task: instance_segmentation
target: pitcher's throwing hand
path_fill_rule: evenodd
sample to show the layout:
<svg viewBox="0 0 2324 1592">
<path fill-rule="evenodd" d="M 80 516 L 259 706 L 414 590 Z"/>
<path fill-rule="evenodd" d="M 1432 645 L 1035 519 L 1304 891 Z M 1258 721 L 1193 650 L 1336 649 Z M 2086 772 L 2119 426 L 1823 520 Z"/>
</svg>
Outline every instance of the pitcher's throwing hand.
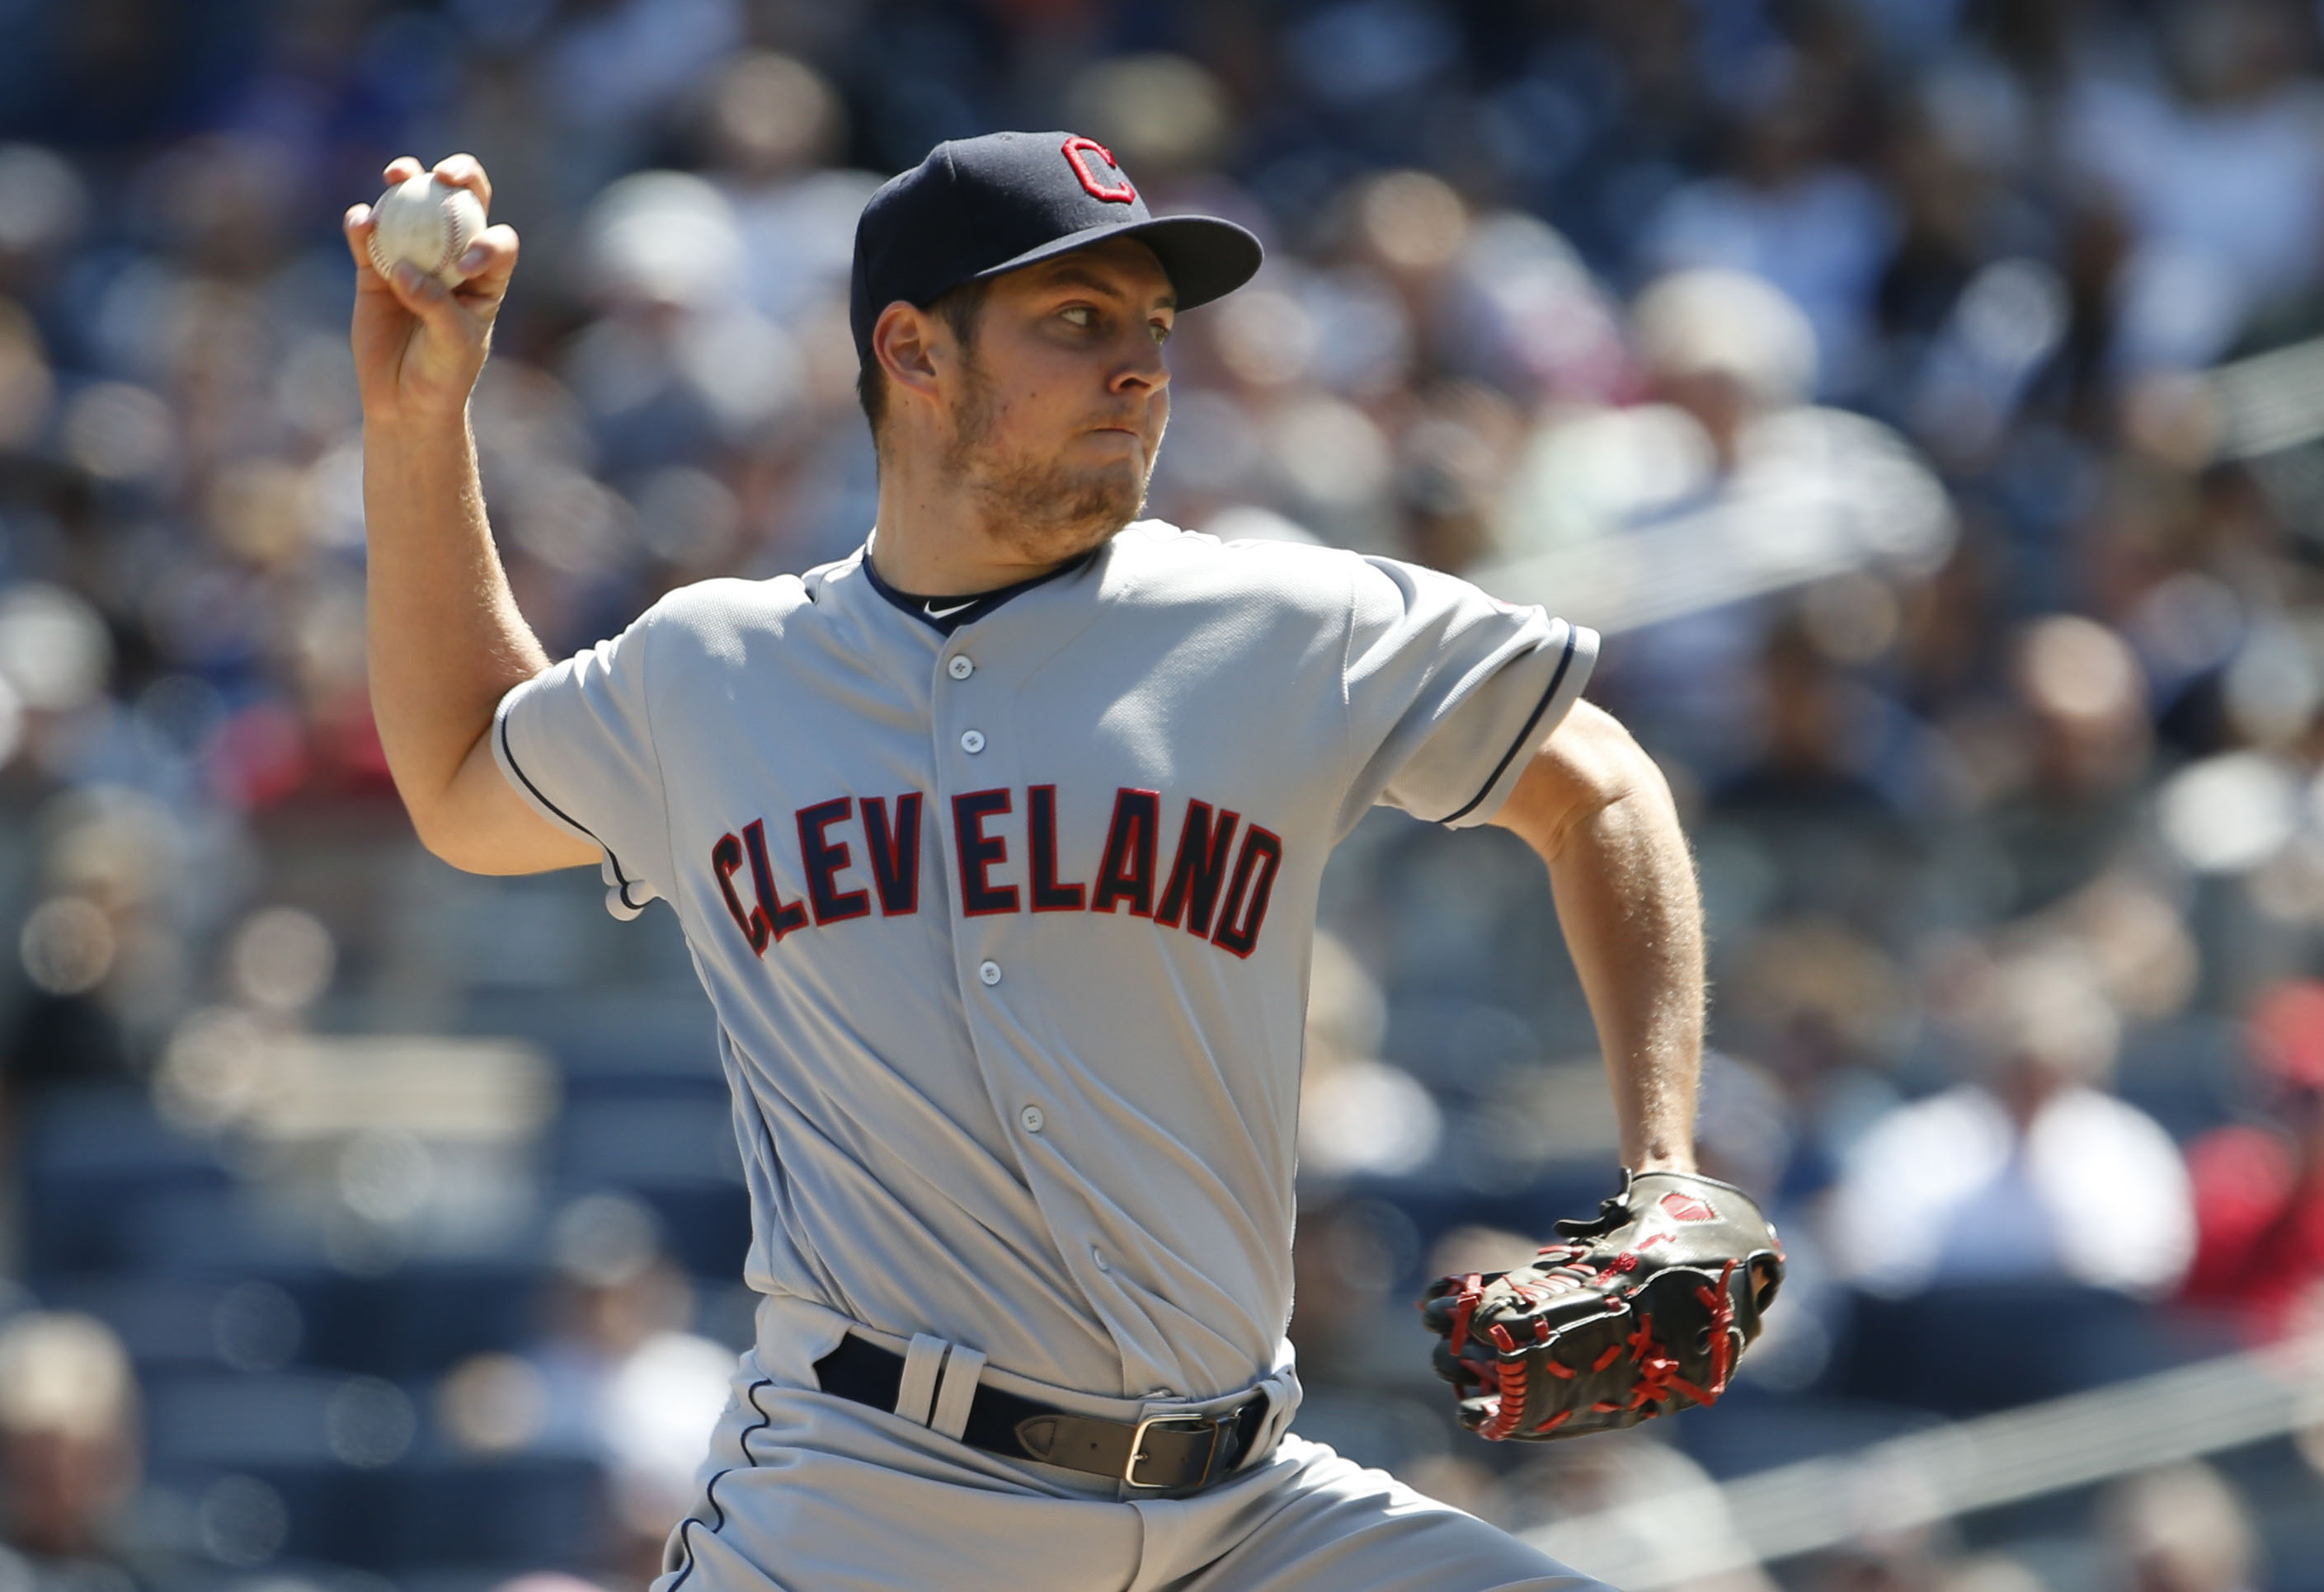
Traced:
<svg viewBox="0 0 2324 1592">
<path fill-rule="evenodd" d="M 486 225 L 452 262 L 460 280 L 452 286 L 404 260 L 383 277 L 374 264 L 373 239 L 378 224 L 371 204 L 357 204 L 346 212 L 342 224 L 357 270 L 353 345 L 366 422 L 436 418 L 462 411 L 488 351 L 492 326 L 506 292 L 518 254 L 518 235 L 507 225 Z M 455 154 L 427 169 L 410 156 L 397 159 L 382 173 L 392 192 L 423 173 L 473 196 L 480 214 L 489 215 L 491 181 L 473 155 Z"/>
</svg>

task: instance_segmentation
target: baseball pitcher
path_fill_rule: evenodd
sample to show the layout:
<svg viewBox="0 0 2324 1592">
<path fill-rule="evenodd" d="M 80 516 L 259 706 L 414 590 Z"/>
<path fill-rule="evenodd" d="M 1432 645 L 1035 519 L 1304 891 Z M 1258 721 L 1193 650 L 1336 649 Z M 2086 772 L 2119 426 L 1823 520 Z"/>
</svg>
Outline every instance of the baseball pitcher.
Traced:
<svg viewBox="0 0 2324 1592">
<path fill-rule="evenodd" d="M 872 198 L 856 235 L 851 315 L 880 470 L 877 520 L 862 549 L 799 577 L 707 581 L 668 594 L 617 638 L 552 664 L 515 608 L 488 529 L 466 410 L 519 248 L 504 225 L 480 234 L 454 288 L 406 264 L 374 269 L 364 206 L 345 220 L 359 283 L 352 330 L 364 405 L 371 690 L 393 777 L 422 842 L 453 866 L 495 875 L 598 865 L 617 917 L 662 899 L 678 916 L 715 1011 L 753 1207 L 747 1277 L 762 1303 L 694 1510 L 672 1534 L 659 1592 L 849 1588 L 1559 1589 L 1595 1586 L 1496 1530 L 1288 1432 L 1300 1394 L 1288 1348 L 1296 1110 L 1311 936 L 1327 853 L 1376 803 L 1455 827 L 1500 824 L 1539 851 L 1602 1040 L 1630 1175 L 1606 1210 L 1520 1271 L 1441 1282 L 1422 1308 L 1465 1422 L 1489 1439 L 1562 1437 L 1716 1398 L 1781 1271 L 1772 1232 L 1739 1192 L 1692 1174 L 1692 1123 L 1704 998 L 1699 906 L 1688 853 L 1665 781 L 1618 723 L 1582 700 L 1596 636 L 1427 569 L 1336 549 L 1218 540 L 1139 517 L 1167 418 L 1174 323 L 1253 275 L 1261 246 L 1226 220 L 1153 215 L 1105 148 L 1053 132 L 946 143 Z M 486 173 L 459 155 L 434 171 L 490 207 Z"/>
</svg>

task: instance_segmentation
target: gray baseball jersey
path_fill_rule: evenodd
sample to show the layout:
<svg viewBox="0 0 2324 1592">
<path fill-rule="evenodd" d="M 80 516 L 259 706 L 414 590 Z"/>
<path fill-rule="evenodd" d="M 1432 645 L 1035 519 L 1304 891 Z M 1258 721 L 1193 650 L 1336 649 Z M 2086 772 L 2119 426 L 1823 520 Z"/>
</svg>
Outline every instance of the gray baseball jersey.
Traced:
<svg viewBox="0 0 2324 1592">
<path fill-rule="evenodd" d="M 1052 577 L 972 601 L 922 603 L 888 588 L 862 553 L 795 578 L 710 581 L 668 595 L 627 630 L 510 693 L 493 732 L 503 772 L 547 818 L 604 848 L 613 909 L 631 916 L 657 896 L 675 908 L 718 1019 L 754 1208 L 749 1283 L 900 1341 L 925 1334 L 981 1351 L 993 1372 L 1101 1396 L 1211 1399 L 1250 1385 L 1277 1367 L 1290 1302 L 1296 1127 L 1307 973 L 1318 885 L 1331 848 L 1376 803 L 1458 826 L 1490 818 L 1590 674 L 1597 638 L 1534 609 L 1510 608 L 1457 579 L 1386 559 L 1288 543 L 1231 543 L 1143 521 Z"/>
</svg>

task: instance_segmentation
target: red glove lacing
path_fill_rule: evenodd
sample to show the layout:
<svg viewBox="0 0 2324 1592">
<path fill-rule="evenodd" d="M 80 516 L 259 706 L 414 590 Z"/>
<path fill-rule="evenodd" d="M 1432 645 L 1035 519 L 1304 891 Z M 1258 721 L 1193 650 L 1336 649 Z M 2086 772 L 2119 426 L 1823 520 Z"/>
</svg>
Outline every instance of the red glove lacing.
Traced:
<svg viewBox="0 0 2324 1592">
<path fill-rule="evenodd" d="M 1733 1302 L 1729 1286 L 1738 1261 L 1729 1260 L 1716 1285 L 1697 1285 L 1695 1296 L 1711 1313 L 1708 1334 L 1711 1373 L 1708 1388 L 1683 1376 L 1681 1362 L 1655 1337 L 1651 1313 L 1639 1312 L 1636 1330 L 1601 1353 L 1590 1367 L 1600 1373 L 1620 1359 L 1626 1348 L 1640 1370 L 1627 1404 L 1600 1400 L 1589 1407 L 1595 1413 L 1614 1413 L 1642 1410 L 1651 1415 L 1666 1413 L 1675 1394 L 1705 1407 L 1714 1405 L 1728 1387 L 1733 1367 Z M 1495 1323 L 1488 1334 L 1501 1354 L 1479 1378 L 1495 1396 L 1494 1411 L 1477 1431 L 1489 1440 L 1502 1440 L 1513 1434 L 1523 1417 L 1530 1370 L 1507 1325 Z M 1451 1333 L 1455 1346 L 1467 1342 L 1467 1331 L 1481 1297 L 1481 1275 L 1469 1275 L 1457 1299 Z M 1537 1357 L 1542 1369 L 1559 1379 L 1572 1380 L 1580 1373 L 1545 1353 Z M 1567 1409 L 1543 1422 L 1535 1431 L 1544 1433 L 1556 1430 L 1574 1414 Z M 1535 1320 L 1535 1344 L 1547 1344 L 1551 1335 L 1545 1319 Z M 1625 1254 L 1606 1268 L 1610 1272 L 1628 1271 L 1636 1265 L 1634 1256 Z M 1518 1290 L 1531 1299 L 1533 1290 Z"/>
</svg>

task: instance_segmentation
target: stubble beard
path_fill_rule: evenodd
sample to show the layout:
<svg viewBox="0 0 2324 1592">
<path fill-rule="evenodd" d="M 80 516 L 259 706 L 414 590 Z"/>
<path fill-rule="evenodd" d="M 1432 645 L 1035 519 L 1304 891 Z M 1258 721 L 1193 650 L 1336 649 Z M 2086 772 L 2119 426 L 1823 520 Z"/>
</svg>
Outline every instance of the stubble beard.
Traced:
<svg viewBox="0 0 2324 1592">
<path fill-rule="evenodd" d="M 1133 476 L 1115 467 L 1101 471 L 1078 470 L 1056 458 L 1022 454 L 996 458 L 990 446 L 999 407 L 984 373 L 972 363 L 965 367 L 966 382 L 953 435 L 944 452 L 945 473 L 971 495 L 986 534 L 1028 564 L 1062 563 L 1100 546 L 1137 518 L 1143 509 L 1153 461 L 1149 456 Z"/>
</svg>

